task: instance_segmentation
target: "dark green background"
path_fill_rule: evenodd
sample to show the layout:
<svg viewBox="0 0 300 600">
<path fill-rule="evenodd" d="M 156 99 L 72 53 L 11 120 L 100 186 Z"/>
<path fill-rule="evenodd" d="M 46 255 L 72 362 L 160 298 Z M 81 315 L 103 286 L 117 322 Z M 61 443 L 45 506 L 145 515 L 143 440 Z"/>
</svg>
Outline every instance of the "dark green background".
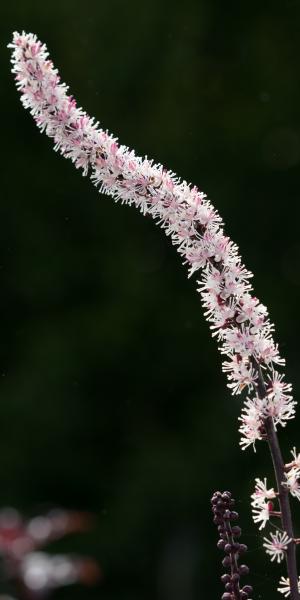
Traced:
<svg viewBox="0 0 300 600">
<path fill-rule="evenodd" d="M 195 281 L 188 281 L 180 259 L 161 230 L 134 209 L 114 204 L 109 197 L 100 196 L 90 182 L 52 150 L 51 142 L 39 133 L 29 114 L 22 108 L 9 71 L 8 43 L 14 30 L 33 31 L 48 45 L 51 56 L 81 106 L 140 155 L 146 154 L 204 189 L 224 218 L 227 232 L 239 245 L 246 265 L 255 273 L 255 292 L 269 308 L 283 355 L 287 358 L 287 376 L 299 394 L 300 272 L 299 212 L 300 183 L 300 6 L 299 0 L 248 1 L 202 0 L 139 2 L 135 0 L 23 2 L 6 2 L 1 9 L 1 176 L 0 269 L 1 300 L 0 505 L 13 505 L 30 514 L 52 504 L 96 512 L 97 526 L 91 534 L 78 536 L 56 545 L 59 551 L 78 551 L 98 557 L 106 576 L 99 589 L 70 588 L 58 591 L 54 598 L 117 600 L 192 600 L 219 598 L 223 590 L 219 581 L 221 555 L 215 547 L 216 535 L 210 516 L 210 497 L 215 489 L 231 489 L 238 502 L 255 592 L 253 598 L 274 599 L 274 589 L 285 568 L 271 564 L 261 549 L 261 538 L 250 516 L 249 498 L 256 476 L 271 476 L 270 461 L 265 445 L 259 445 L 256 453 L 239 451 L 237 425 L 242 400 L 229 396 L 216 344 L 203 317 Z M 280 435 L 287 458 L 292 445 L 300 446 L 299 426 L 295 421 Z M 294 503 L 300 534 L 299 503 Z"/>
</svg>

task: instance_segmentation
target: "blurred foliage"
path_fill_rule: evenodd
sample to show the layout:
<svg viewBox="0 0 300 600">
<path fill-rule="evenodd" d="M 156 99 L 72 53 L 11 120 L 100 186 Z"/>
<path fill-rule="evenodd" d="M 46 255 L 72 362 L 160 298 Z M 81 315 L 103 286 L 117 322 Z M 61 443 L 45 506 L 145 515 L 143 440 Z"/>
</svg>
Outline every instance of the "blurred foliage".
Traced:
<svg viewBox="0 0 300 600">
<path fill-rule="evenodd" d="M 270 474 L 271 462 L 264 446 L 242 453 L 238 446 L 237 420 L 241 407 L 240 398 L 230 398 L 220 367 L 220 358 L 203 317 L 195 282 L 186 280 L 186 272 L 168 239 L 153 223 L 136 212 L 99 195 L 90 183 L 51 150 L 51 142 L 39 133 L 29 115 L 22 109 L 9 69 L 9 52 L 5 49 L 13 30 L 33 31 L 48 45 L 52 58 L 80 105 L 136 152 L 150 156 L 205 190 L 224 218 L 227 232 L 239 245 L 246 264 L 255 274 L 255 291 L 270 310 L 297 399 L 300 380 L 298 357 L 300 282 L 299 201 L 300 167 L 299 0 L 283 0 L 242 2 L 217 0 L 94 1 L 62 0 L 43 3 L 17 1 L 5 2 L 1 9 L 2 188 L 1 201 L 0 258 L 1 302 L 0 505 L 13 505 L 28 513 L 54 505 L 96 512 L 98 527 L 83 540 L 75 537 L 57 545 L 59 551 L 85 551 L 99 559 L 106 577 L 97 590 L 65 589 L 54 594 L 56 599 L 151 600 L 195 600 L 220 597 L 222 588 L 218 578 L 221 568 L 210 512 L 210 497 L 215 489 L 230 489 L 238 499 L 244 538 L 252 550 L 248 557 L 256 598 L 271 599 L 283 568 L 269 563 L 261 548 L 261 539 L 251 520 L 249 498 L 255 477 Z M 295 421 L 280 435 L 286 454 L 297 441 L 299 427 Z"/>
</svg>

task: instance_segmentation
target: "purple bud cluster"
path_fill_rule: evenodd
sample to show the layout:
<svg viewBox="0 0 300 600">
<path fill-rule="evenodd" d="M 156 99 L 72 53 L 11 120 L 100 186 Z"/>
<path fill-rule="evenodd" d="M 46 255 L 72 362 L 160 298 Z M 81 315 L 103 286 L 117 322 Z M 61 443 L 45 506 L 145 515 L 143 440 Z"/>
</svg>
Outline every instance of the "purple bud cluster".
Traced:
<svg viewBox="0 0 300 600">
<path fill-rule="evenodd" d="M 241 576 L 249 574 L 249 569 L 247 565 L 243 564 L 239 565 L 240 556 L 247 551 L 247 546 L 238 541 L 241 535 L 241 529 L 238 525 L 233 524 L 238 518 L 238 513 L 233 510 L 235 502 L 230 492 L 226 491 L 222 493 L 218 491 L 213 494 L 211 502 L 214 517 L 213 521 L 217 526 L 219 534 L 219 539 L 217 545 L 219 549 L 225 552 L 225 556 L 221 563 L 227 572 L 221 576 L 221 580 L 225 587 L 225 592 L 222 596 L 222 600 L 249 600 L 252 590 L 251 585 L 244 585 L 241 589 L 240 584 Z"/>
</svg>

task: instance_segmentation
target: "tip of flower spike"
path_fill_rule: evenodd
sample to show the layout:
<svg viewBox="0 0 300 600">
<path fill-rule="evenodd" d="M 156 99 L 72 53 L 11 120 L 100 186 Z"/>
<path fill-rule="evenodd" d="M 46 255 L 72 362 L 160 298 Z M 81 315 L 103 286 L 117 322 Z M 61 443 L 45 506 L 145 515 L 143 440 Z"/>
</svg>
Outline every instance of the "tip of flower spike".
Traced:
<svg viewBox="0 0 300 600">
<path fill-rule="evenodd" d="M 19 33 L 15 31 L 12 36 L 12 42 L 10 42 L 7 44 L 7 48 L 15 48 L 17 41 L 20 35 Z"/>
<path fill-rule="evenodd" d="M 21 33 L 17 31 L 14 31 L 12 37 L 12 43 L 9 43 L 7 47 L 10 47 L 21 46 L 29 37 L 36 40 L 37 39 L 35 35 L 30 33 L 28 34 L 24 31 Z"/>
<path fill-rule="evenodd" d="M 41 49 L 44 51 L 44 59 L 47 58 L 48 54 L 45 46 L 41 44 L 36 35 L 32 33 L 26 33 L 23 29 L 22 33 L 15 31 L 13 33 L 13 37 L 12 42 L 7 45 L 8 48 L 12 48 L 14 51 L 13 55 L 12 62 L 16 62 L 18 54 L 18 50 L 26 50 L 27 56 L 25 57 L 31 59 L 37 56 L 37 55 Z"/>
</svg>

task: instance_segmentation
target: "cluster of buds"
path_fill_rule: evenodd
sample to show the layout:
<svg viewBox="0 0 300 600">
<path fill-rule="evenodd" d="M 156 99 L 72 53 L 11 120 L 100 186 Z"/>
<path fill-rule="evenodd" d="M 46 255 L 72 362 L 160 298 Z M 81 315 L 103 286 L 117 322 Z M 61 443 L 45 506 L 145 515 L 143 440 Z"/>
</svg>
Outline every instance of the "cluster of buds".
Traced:
<svg viewBox="0 0 300 600">
<path fill-rule="evenodd" d="M 64 537 L 68 534 L 87 531 L 91 525 L 91 517 L 87 513 L 55 509 L 44 515 L 36 516 L 26 521 L 15 508 L 7 508 L 0 511 L 0 556 L 2 560 L 4 579 L 15 586 L 19 597 L 29 600 L 36 600 L 47 597 L 54 589 L 75 583 L 81 583 L 87 585 L 94 585 L 101 577 L 101 570 L 93 558 L 61 554 L 49 554 L 41 550 L 46 544 Z"/>
<path fill-rule="evenodd" d="M 247 546 L 238 541 L 241 535 L 241 528 L 237 525 L 231 523 L 237 521 L 238 517 L 238 513 L 233 510 L 235 502 L 230 492 L 226 491 L 222 493 L 218 491 L 214 493 L 211 501 L 213 514 L 214 516 L 213 521 L 217 526 L 220 537 L 216 547 L 225 552 L 225 556 L 222 562 L 223 567 L 229 572 L 222 575 L 221 580 L 225 587 L 225 592 L 222 596 L 222 600 L 249 600 L 253 588 L 249 585 L 244 585 L 241 589 L 240 584 L 241 576 L 249 574 L 249 570 L 248 566 L 244 564 L 238 565 L 240 556 L 247 551 Z"/>
</svg>

